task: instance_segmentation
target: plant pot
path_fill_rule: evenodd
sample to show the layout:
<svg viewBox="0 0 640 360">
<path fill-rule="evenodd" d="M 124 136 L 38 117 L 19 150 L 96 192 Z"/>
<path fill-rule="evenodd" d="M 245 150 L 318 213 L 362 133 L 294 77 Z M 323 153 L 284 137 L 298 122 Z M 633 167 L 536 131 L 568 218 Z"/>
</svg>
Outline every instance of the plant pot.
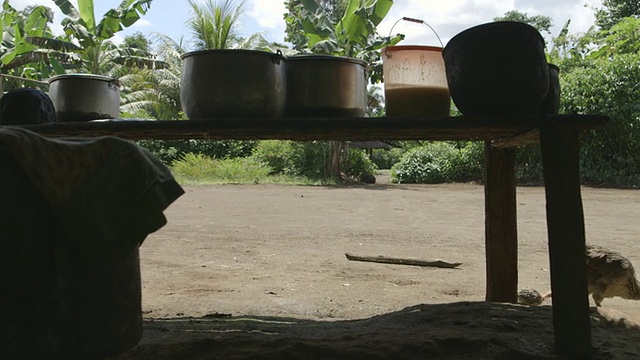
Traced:
<svg viewBox="0 0 640 360">
<path fill-rule="evenodd" d="M 466 115 L 510 115 L 536 113 L 549 88 L 549 70 L 544 51 L 545 44 L 543 38 L 535 28 L 524 23 L 504 21 L 479 25 L 463 31 L 452 38 L 443 50 L 448 83 L 452 98 L 459 110 Z"/>
<path fill-rule="evenodd" d="M 65 74 L 53 77 L 49 79 L 50 88 L 49 95 L 54 105 L 56 112 L 57 121 L 62 122 L 83 122 L 100 119 L 109 119 L 118 118 L 120 111 L 120 85 L 117 79 L 99 75 L 87 74 Z"/>
<path fill-rule="evenodd" d="M 287 58 L 286 74 L 287 78 L 287 98 L 285 115 L 289 117 L 361 117 L 365 115 L 367 101 L 366 78 L 365 73 L 367 63 L 361 60 L 347 57 L 312 55 L 302 55 Z"/>
<path fill-rule="evenodd" d="M 251 118 L 276 118 L 282 116 L 285 104 L 286 91 L 284 62 L 281 54 L 249 50 L 240 50 L 221 49 L 190 52 L 182 55 L 183 64 L 180 88 L 180 98 L 182 109 L 190 120 L 202 120 L 231 117 L 236 118 L 242 117 Z"/>
</svg>

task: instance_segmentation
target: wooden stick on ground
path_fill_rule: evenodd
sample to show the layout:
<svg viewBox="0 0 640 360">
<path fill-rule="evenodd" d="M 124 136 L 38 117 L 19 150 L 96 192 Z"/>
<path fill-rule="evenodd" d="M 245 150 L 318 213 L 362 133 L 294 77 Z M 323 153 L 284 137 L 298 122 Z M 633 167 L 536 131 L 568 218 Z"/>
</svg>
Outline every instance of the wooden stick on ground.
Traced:
<svg viewBox="0 0 640 360">
<path fill-rule="evenodd" d="M 395 258 L 380 256 L 375 257 L 373 256 L 364 256 L 354 255 L 349 253 L 345 253 L 345 255 L 348 260 L 357 261 L 371 262 L 417 266 L 429 267 L 452 268 L 456 268 L 463 263 L 453 263 L 438 259 L 434 260 L 423 260 L 411 259 Z"/>
</svg>

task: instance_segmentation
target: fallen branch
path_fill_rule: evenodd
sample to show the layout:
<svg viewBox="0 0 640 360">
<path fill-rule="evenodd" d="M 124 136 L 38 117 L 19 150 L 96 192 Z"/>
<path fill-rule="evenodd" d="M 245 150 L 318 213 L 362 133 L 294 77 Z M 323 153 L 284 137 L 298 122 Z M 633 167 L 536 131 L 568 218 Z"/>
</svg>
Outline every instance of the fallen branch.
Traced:
<svg viewBox="0 0 640 360">
<path fill-rule="evenodd" d="M 456 268 L 463 263 L 453 263 L 438 259 L 434 260 L 421 260 L 411 259 L 395 258 L 380 256 L 376 257 L 370 256 L 362 256 L 354 255 L 349 253 L 345 253 L 345 255 L 348 260 L 357 261 L 371 262 L 382 263 L 418 266 L 429 267 L 452 268 Z"/>
</svg>

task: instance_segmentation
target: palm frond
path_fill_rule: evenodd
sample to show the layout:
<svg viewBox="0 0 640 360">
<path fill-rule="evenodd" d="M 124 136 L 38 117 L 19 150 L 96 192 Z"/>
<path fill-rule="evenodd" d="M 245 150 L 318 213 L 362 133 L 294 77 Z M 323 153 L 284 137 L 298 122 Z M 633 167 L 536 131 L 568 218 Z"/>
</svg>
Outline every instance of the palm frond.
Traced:
<svg viewBox="0 0 640 360">
<path fill-rule="evenodd" d="M 133 67 L 153 69 L 158 69 L 165 68 L 169 66 L 166 62 L 146 57 L 136 56 L 120 56 L 110 59 L 111 62 L 128 67 Z"/>
<path fill-rule="evenodd" d="M 180 70 L 176 70 L 171 68 L 153 70 L 147 69 L 139 69 L 126 75 L 120 77 L 120 80 L 123 85 L 122 110 L 129 112 L 143 111 L 151 117 L 157 119 L 178 119 L 183 118 L 180 100 Z"/>
<path fill-rule="evenodd" d="M 202 6 L 192 0 L 188 0 L 191 7 L 191 18 L 186 22 L 191 32 L 196 50 L 232 48 L 237 40 L 240 27 L 240 19 L 245 11 L 246 0 L 237 1 L 235 0 L 223 0 L 221 3 L 214 0 L 207 0 Z"/>
<path fill-rule="evenodd" d="M 65 52 L 70 52 L 83 50 L 81 47 L 71 42 L 57 39 L 44 37 L 29 36 L 24 38 L 28 42 L 39 47 L 49 49 Z"/>
<path fill-rule="evenodd" d="M 81 59 L 76 54 L 42 49 L 39 49 L 32 51 L 15 56 L 13 60 L 8 64 L 4 65 L 1 69 L 8 70 L 21 67 L 29 64 L 40 63 L 50 64 L 51 59 L 55 59 L 65 67 L 68 68 L 73 68 L 81 65 Z"/>
</svg>

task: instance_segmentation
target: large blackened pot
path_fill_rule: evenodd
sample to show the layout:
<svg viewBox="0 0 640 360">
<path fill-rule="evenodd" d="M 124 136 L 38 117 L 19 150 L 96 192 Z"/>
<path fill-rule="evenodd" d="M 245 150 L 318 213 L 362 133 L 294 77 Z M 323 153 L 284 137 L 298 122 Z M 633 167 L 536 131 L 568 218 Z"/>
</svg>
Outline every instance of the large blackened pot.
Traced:
<svg viewBox="0 0 640 360">
<path fill-rule="evenodd" d="M 524 23 L 503 21 L 483 24 L 467 29 L 453 37 L 443 50 L 447 75 L 447 79 L 451 95 L 458 109 L 465 115 L 507 115 L 537 113 L 549 87 L 549 70 L 544 51 L 545 43 L 543 38 L 535 28 Z"/>
<path fill-rule="evenodd" d="M 549 68 L 549 88 L 547 94 L 544 99 L 540 106 L 539 112 L 553 115 L 558 114 L 560 106 L 560 92 L 561 92 L 559 79 L 559 75 L 560 69 L 557 65 L 553 64 L 548 64 Z"/>
<path fill-rule="evenodd" d="M 362 60 L 348 57 L 321 55 L 299 55 L 287 58 L 287 98 L 285 115 L 289 117 L 361 117 L 365 116 L 367 101 L 367 86 L 366 73 L 367 63 Z"/>
<path fill-rule="evenodd" d="M 219 49 L 189 52 L 182 55 L 183 62 L 180 89 L 180 98 L 182 109 L 190 120 L 200 120 L 230 117 L 243 117 L 274 118 L 279 117 L 283 114 L 286 98 L 285 65 L 281 54 L 250 50 L 228 49 Z"/>
</svg>

